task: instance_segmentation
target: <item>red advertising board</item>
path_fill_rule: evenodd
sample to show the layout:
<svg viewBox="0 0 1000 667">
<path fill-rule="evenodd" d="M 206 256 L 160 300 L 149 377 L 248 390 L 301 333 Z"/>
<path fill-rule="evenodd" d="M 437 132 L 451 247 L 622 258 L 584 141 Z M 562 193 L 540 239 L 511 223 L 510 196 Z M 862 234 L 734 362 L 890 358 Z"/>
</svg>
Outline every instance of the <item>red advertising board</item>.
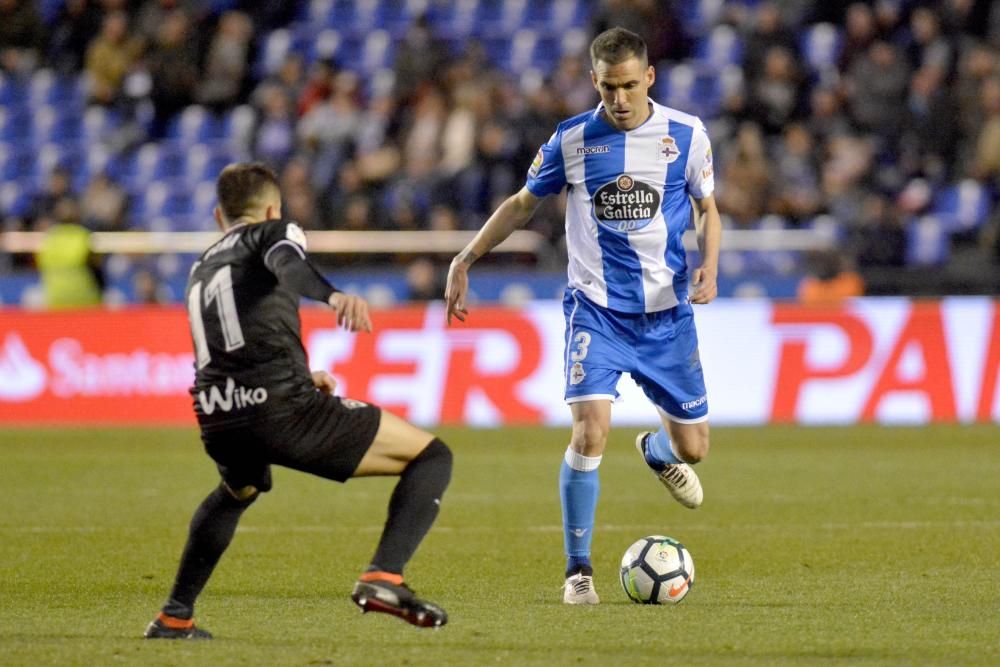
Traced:
<svg viewBox="0 0 1000 667">
<path fill-rule="evenodd" d="M 859 299 L 841 308 L 820 310 L 763 301 L 720 300 L 696 311 L 713 424 L 898 422 L 903 423 L 1000 421 L 1000 308 L 990 299 L 960 298 L 918 303 L 903 299 Z M 512 423 L 568 424 L 569 412 L 563 402 L 563 315 L 559 302 L 538 302 L 520 309 L 476 308 L 467 322 L 448 329 L 440 303 L 375 312 L 375 333 L 355 335 L 337 329 L 328 310 L 303 308 L 303 335 L 312 367 L 329 370 L 338 379 L 338 393 L 376 403 L 420 424 L 452 423 L 491 426 Z M 0 424 L 194 424 L 188 390 L 193 377 L 192 354 L 185 313 L 180 307 L 43 313 L 0 309 Z M 618 386 L 622 396 L 613 408 L 615 424 L 656 424 L 656 413 L 627 375 Z"/>
</svg>

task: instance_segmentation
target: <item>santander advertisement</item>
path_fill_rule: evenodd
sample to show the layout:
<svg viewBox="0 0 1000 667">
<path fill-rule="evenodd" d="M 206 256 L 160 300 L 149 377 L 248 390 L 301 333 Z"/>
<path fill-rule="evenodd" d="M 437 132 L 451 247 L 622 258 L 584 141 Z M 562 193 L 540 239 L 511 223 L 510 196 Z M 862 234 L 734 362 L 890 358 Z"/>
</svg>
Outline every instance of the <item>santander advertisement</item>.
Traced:
<svg viewBox="0 0 1000 667">
<path fill-rule="evenodd" d="M 695 309 L 713 424 L 801 423 L 806 424 L 969 422 L 1000 422 L 1000 303 L 986 298 L 956 298 L 930 302 L 895 299 L 861 299 L 835 309 L 812 309 L 763 301 L 722 300 Z M 303 308 L 303 335 L 313 369 L 327 369 L 338 379 L 338 394 L 376 403 L 420 425 L 569 424 L 569 411 L 563 402 L 563 317 L 560 302 L 537 302 L 520 309 L 476 308 L 466 323 L 447 328 L 441 303 L 375 312 L 375 333 L 354 335 L 336 328 L 329 310 Z M 0 310 L 0 424 L 195 424 L 188 389 L 193 377 L 193 354 L 185 313 L 181 307 L 48 313 Z M 654 425 L 659 418 L 644 396 L 626 374 L 618 385 L 621 396 L 613 408 L 615 424 Z"/>
</svg>

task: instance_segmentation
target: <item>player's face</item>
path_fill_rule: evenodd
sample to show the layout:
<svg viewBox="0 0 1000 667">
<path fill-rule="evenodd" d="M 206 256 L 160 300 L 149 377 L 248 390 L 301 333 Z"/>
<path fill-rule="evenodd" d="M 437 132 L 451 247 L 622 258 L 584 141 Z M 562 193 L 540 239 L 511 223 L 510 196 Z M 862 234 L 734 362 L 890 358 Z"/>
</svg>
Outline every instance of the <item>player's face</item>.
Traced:
<svg viewBox="0 0 1000 667">
<path fill-rule="evenodd" d="M 591 73 L 593 82 L 601 97 L 605 107 L 607 119 L 617 130 L 630 130 L 639 126 L 649 117 L 650 111 L 647 98 L 649 89 L 655 80 L 655 69 L 640 59 L 633 57 L 614 65 L 598 60 Z"/>
</svg>

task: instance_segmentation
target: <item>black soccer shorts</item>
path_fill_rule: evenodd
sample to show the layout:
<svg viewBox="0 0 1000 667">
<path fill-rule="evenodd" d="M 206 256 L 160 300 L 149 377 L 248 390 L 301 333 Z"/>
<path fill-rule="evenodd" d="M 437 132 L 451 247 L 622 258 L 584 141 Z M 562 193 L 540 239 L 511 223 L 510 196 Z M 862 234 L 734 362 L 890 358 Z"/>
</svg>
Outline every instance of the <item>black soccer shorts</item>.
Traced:
<svg viewBox="0 0 1000 667">
<path fill-rule="evenodd" d="M 261 492 L 268 492 L 272 486 L 270 466 L 276 464 L 343 483 L 351 477 L 372 443 L 381 421 L 381 408 L 350 399 L 342 399 L 317 392 L 301 407 L 296 407 L 294 413 L 228 429 L 201 431 L 206 451 L 216 463 L 223 480 L 233 490 L 254 486 Z"/>
</svg>

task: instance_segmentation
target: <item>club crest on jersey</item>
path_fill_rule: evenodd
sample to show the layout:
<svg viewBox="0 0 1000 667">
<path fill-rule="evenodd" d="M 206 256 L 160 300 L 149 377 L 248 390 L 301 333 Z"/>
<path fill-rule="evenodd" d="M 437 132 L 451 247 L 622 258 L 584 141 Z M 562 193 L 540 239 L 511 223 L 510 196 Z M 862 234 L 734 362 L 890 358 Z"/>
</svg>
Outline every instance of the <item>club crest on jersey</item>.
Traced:
<svg viewBox="0 0 1000 667">
<path fill-rule="evenodd" d="M 586 373 L 581 362 L 575 362 L 570 369 L 569 380 L 570 385 L 578 385 L 585 379 Z"/>
<path fill-rule="evenodd" d="M 616 231 L 623 232 L 638 230 L 649 224 L 659 208 L 661 200 L 660 193 L 649 185 L 626 174 L 621 174 L 614 180 L 603 185 L 595 191 L 592 199 L 593 213 L 598 222 L 607 227 Z"/>
<path fill-rule="evenodd" d="M 668 135 L 658 141 L 657 150 L 657 159 L 662 162 L 671 163 L 677 160 L 680 155 L 680 151 L 677 146 L 674 138 Z"/>
</svg>

